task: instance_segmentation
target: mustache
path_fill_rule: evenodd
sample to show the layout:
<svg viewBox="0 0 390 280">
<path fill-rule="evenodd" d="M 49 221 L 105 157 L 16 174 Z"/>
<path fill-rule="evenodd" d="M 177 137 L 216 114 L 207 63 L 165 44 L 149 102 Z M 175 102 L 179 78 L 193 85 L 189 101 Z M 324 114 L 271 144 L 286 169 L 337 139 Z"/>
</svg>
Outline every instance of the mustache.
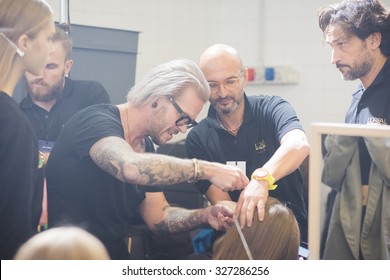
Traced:
<svg viewBox="0 0 390 280">
<path fill-rule="evenodd" d="M 44 81 L 43 79 L 34 79 L 36 80 L 32 80 L 31 83 L 32 85 L 36 85 L 47 86 L 47 85 Z"/>
<path fill-rule="evenodd" d="M 349 65 L 338 63 L 336 63 L 336 67 L 339 68 L 345 67 L 349 67 Z"/>
<path fill-rule="evenodd" d="M 226 100 L 231 100 L 232 98 L 228 96 L 227 96 L 223 98 L 219 98 L 214 101 L 218 103 L 221 102 L 222 102 Z"/>
</svg>

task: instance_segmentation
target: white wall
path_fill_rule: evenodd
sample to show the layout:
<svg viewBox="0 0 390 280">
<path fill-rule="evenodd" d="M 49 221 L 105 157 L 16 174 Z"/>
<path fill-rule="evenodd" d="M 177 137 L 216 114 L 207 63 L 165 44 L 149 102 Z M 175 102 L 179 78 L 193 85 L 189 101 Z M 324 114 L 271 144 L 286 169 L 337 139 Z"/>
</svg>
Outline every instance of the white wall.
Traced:
<svg viewBox="0 0 390 280">
<path fill-rule="evenodd" d="M 241 54 L 246 66 L 263 66 L 290 65 L 299 72 L 299 83 L 295 85 L 252 85 L 247 88 L 247 94 L 259 94 L 280 95 L 293 105 L 308 135 L 311 122 L 343 122 L 345 113 L 350 101 L 350 96 L 357 82 L 343 82 L 337 69 L 330 62 L 330 50 L 322 44 L 322 35 L 317 22 L 317 11 L 320 6 L 336 2 L 336 0 L 239 0 L 87 0 L 70 0 L 70 23 L 129 30 L 140 31 L 136 78 L 137 81 L 151 68 L 160 63 L 177 58 L 188 58 L 196 61 L 204 49 L 215 43 L 227 43 L 235 47 Z M 59 12 L 60 0 L 48 0 L 55 12 L 56 20 L 60 19 Z M 390 7 L 390 0 L 382 0 L 385 5 Z M 205 116 L 204 109 L 198 119 Z"/>
</svg>

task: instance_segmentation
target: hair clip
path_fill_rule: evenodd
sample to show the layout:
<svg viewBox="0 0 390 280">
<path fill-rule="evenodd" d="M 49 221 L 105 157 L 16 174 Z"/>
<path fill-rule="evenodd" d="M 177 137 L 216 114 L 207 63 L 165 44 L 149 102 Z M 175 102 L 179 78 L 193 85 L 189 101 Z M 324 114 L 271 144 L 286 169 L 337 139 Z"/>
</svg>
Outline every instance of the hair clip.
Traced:
<svg viewBox="0 0 390 280">
<path fill-rule="evenodd" d="M 15 43 L 10 40 L 3 32 L 0 32 L 1 37 L 2 37 L 14 48 L 15 48 L 17 54 L 21 57 L 23 57 L 25 54 L 22 50 L 17 47 Z"/>
</svg>

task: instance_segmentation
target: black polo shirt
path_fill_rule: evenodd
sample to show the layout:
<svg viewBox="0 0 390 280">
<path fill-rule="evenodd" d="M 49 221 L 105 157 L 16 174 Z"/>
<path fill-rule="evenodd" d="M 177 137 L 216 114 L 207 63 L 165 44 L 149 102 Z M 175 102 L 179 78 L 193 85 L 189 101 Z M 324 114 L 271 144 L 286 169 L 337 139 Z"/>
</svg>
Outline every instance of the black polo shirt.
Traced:
<svg viewBox="0 0 390 280">
<path fill-rule="evenodd" d="M 356 90 L 352 95 L 353 98 L 349 109 L 346 115 L 345 122 L 347 123 L 362 124 L 373 124 L 390 125 L 390 60 L 387 59 L 386 63 L 370 86 L 364 90 L 363 85 L 359 84 Z M 364 185 L 368 184 L 369 174 L 371 163 L 371 158 L 364 142 L 363 138 L 359 138 L 359 146 L 360 162 L 362 178 L 362 184 Z"/>
<path fill-rule="evenodd" d="M 63 126 L 74 114 L 82 109 L 91 105 L 106 103 L 111 103 L 110 100 L 109 95 L 101 84 L 95 81 L 73 80 L 65 77 L 65 84 L 62 94 L 49 112 L 33 103 L 29 94 L 21 101 L 20 106 L 22 110 L 27 116 L 30 121 L 39 140 L 56 141 L 57 138 Z"/>
<path fill-rule="evenodd" d="M 186 146 L 189 157 L 202 159 L 210 161 L 219 162 L 224 164 L 230 161 L 244 161 L 246 166 L 246 174 L 249 178 L 254 170 L 264 165 L 273 155 L 280 146 L 280 140 L 286 133 L 294 129 L 299 129 L 303 130 L 294 110 L 288 102 L 276 96 L 253 96 L 247 97 L 245 94 L 245 107 L 243 123 L 235 137 L 220 127 L 216 119 L 216 112 L 214 108 L 210 106 L 207 118 L 203 120 L 189 132 L 186 141 Z M 270 191 L 269 195 L 278 199 L 286 203 L 293 211 L 301 227 L 302 233 L 302 240 L 307 240 L 307 208 L 304 201 L 303 194 L 303 179 L 300 170 L 298 169 L 277 182 L 278 186 L 276 190 Z M 206 193 L 210 185 L 210 181 L 199 181 L 196 186 L 201 193 Z M 228 192 L 233 201 L 237 201 L 241 191 Z"/>
</svg>

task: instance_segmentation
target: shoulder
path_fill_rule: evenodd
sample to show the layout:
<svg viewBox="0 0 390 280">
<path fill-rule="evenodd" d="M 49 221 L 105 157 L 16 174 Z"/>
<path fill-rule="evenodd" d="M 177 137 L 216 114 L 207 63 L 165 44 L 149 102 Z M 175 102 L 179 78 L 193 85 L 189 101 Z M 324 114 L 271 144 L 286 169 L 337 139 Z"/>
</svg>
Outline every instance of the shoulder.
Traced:
<svg viewBox="0 0 390 280">
<path fill-rule="evenodd" d="M 269 95 L 253 95 L 251 96 L 247 96 L 247 99 L 250 105 L 257 106 L 268 106 L 270 105 L 275 106 L 279 104 L 288 103 L 288 102 L 279 96 Z"/>
<path fill-rule="evenodd" d="M 25 115 L 20 109 L 18 105 L 15 100 L 8 96 L 4 94 L 0 94 L 0 125 L 2 132 L 8 131 L 5 133 L 0 133 L 4 136 L 6 134 L 20 133 L 21 131 L 28 130 L 32 132 L 29 122 Z"/>
<path fill-rule="evenodd" d="M 87 92 L 91 92 L 102 91 L 106 93 L 106 91 L 103 85 L 97 81 L 89 80 L 74 80 L 67 78 L 66 77 L 66 82 L 65 87 L 69 87 L 70 90 L 79 92 L 80 91 Z"/>
</svg>

